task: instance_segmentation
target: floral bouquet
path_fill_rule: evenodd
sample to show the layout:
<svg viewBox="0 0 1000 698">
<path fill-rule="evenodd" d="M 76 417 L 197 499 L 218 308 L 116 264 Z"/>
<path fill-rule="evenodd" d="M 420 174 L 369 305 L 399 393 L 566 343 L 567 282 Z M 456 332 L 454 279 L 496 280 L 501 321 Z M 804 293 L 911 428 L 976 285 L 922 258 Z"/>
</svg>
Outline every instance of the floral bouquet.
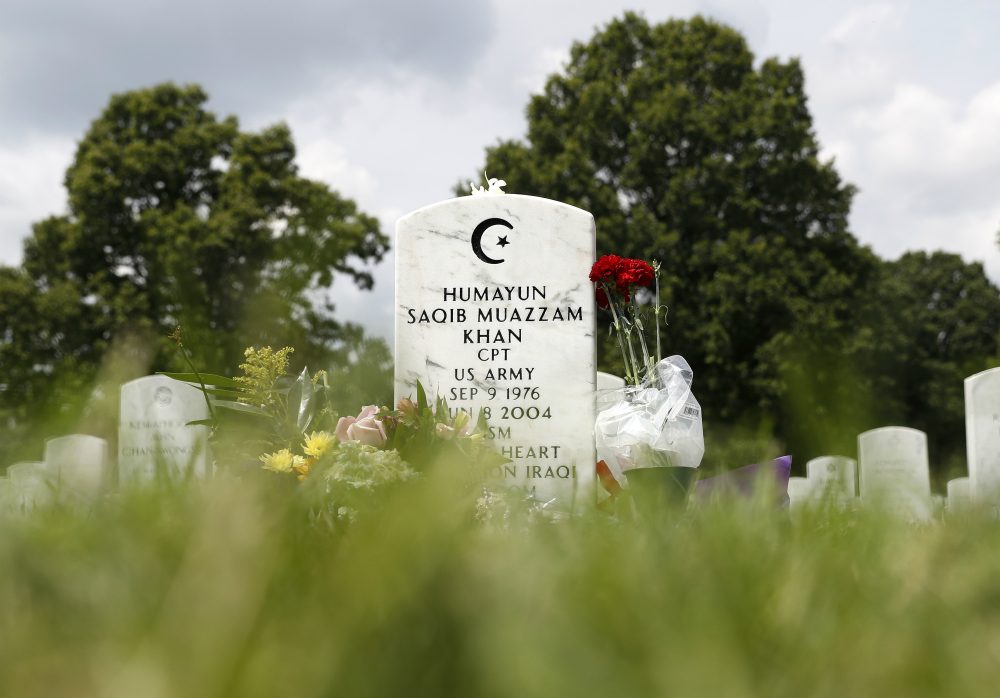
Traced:
<svg viewBox="0 0 1000 698">
<path fill-rule="evenodd" d="M 202 390 L 211 417 L 194 423 L 208 427 L 216 470 L 240 477 L 264 477 L 275 483 L 280 491 L 299 491 L 312 503 L 315 515 L 333 525 L 349 524 L 362 512 L 373 510 L 386 492 L 398 484 L 416 480 L 432 469 L 458 465 L 466 466 L 469 492 L 479 492 L 482 480 L 476 476 L 508 460 L 499 454 L 487 437 L 488 426 L 481 412 L 477 420 L 462 410 L 451 410 L 443 398 L 432 405 L 418 382 L 416 400 L 402 399 L 395 410 L 375 405 L 363 406 L 357 416 L 340 416 L 333 408 L 329 380 L 325 370 L 312 374 L 305 368 L 296 376 L 288 374 L 288 358 L 294 349 L 247 348 L 241 374 L 233 378 L 197 371 L 177 331 L 172 335 L 192 372 L 163 374 Z"/>
<path fill-rule="evenodd" d="M 589 277 L 595 285 L 597 305 L 612 315 L 612 326 L 625 368 L 625 387 L 601 396 L 595 427 L 598 457 L 598 476 L 605 489 L 614 494 L 619 489 L 646 479 L 664 479 L 687 488 L 705 452 L 700 406 L 692 391 L 693 372 L 682 356 L 661 357 L 660 329 L 667 308 L 659 303 L 659 265 L 607 254 L 596 261 Z M 652 337 L 645 337 L 649 328 L 653 328 Z"/>
</svg>

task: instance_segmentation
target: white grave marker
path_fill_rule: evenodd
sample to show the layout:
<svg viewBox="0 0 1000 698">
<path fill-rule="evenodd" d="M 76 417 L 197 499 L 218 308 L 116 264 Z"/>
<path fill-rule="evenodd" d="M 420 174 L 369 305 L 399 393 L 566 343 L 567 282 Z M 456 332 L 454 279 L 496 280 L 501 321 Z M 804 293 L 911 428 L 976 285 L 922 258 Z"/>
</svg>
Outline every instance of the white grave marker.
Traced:
<svg viewBox="0 0 1000 698">
<path fill-rule="evenodd" d="M 806 477 L 793 476 L 788 478 L 787 488 L 787 492 L 789 499 L 789 508 L 792 510 L 797 510 L 809 505 L 815 503 L 816 490 L 815 483 Z"/>
<path fill-rule="evenodd" d="M 626 382 L 624 378 L 609 373 L 598 371 L 596 374 L 596 386 L 597 390 L 611 390 L 625 388 Z"/>
<path fill-rule="evenodd" d="M 592 215 L 578 208 L 542 198 L 516 195 L 483 195 L 453 199 L 423 208 L 400 219 L 396 227 L 395 399 L 415 396 L 415 383 L 420 380 L 430 398 L 445 397 L 451 407 L 476 415 L 484 407 L 498 449 L 512 461 L 497 472 L 509 484 L 521 486 L 543 499 L 556 498 L 563 507 L 593 496 L 594 471 L 595 317 L 594 292 L 588 276 L 595 257 L 595 225 Z"/>
<path fill-rule="evenodd" d="M 12 507 L 17 513 L 25 513 L 47 505 L 51 501 L 54 482 L 51 473 L 44 462 L 21 462 L 10 466 L 7 471 Z"/>
<path fill-rule="evenodd" d="M 108 446 L 105 440 L 95 436 L 75 434 L 50 439 L 45 442 L 44 459 L 46 469 L 55 476 L 59 495 L 70 500 L 89 501 L 93 500 L 110 485 L 110 468 L 108 458 Z"/>
<path fill-rule="evenodd" d="M 925 520 L 931 516 L 931 498 L 926 434 L 922 431 L 905 427 L 884 427 L 861 433 L 858 438 L 858 446 L 860 473 L 860 495 L 862 499 L 880 502 L 891 511 L 915 520 Z"/>
<path fill-rule="evenodd" d="M 990 501 L 995 504 L 1000 504 L 1000 368 L 994 368 L 964 379 L 968 470 L 973 498 Z"/>
<path fill-rule="evenodd" d="M 612 406 L 622 399 L 624 395 L 622 391 L 626 384 L 625 379 L 608 373 L 598 371 L 596 374 L 596 412 L 598 413 Z"/>
<path fill-rule="evenodd" d="M 947 484 L 947 509 L 949 513 L 956 513 L 969 509 L 973 501 L 971 485 L 971 481 L 969 477 L 963 477 L 950 480 Z"/>
<path fill-rule="evenodd" d="M 807 462 L 806 469 L 808 478 L 815 483 L 820 496 L 827 496 L 840 500 L 851 500 L 857 496 L 856 477 L 857 462 L 852 459 L 840 456 L 821 456 Z"/>
<path fill-rule="evenodd" d="M 138 378 L 121 386 L 118 447 L 118 465 L 119 479 L 122 484 L 153 481 L 158 474 L 169 479 L 176 479 L 188 476 L 204 477 L 208 474 L 207 428 L 203 426 L 187 426 L 188 422 L 209 418 L 208 410 L 203 394 L 197 388 L 161 375 Z"/>
</svg>

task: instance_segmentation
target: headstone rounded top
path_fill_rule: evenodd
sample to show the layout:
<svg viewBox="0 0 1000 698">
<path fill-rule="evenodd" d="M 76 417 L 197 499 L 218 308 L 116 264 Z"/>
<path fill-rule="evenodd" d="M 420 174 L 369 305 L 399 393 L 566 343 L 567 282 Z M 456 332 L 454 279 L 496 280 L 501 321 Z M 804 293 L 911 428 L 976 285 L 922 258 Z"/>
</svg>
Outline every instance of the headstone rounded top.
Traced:
<svg viewBox="0 0 1000 698">
<path fill-rule="evenodd" d="M 872 435 L 883 433 L 910 433 L 922 436 L 926 438 L 925 432 L 915 428 L 900 426 L 885 426 L 866 431 L 859 434 L 859 439 Z"/>
<path fill-rule="evenodd" d="M 122 390 L 129 387 L 144 385 L 148 383 L 151 384 L 179 384 L 179 382 L 167 376 L 156 374 L 152 374 L 136 378 L 121 385 Z"/>
<path fill-rule="evenodd" d="M 947 482 L 947 489 L 950 494 L 954 490 L 959 490 L 963 491 L 968 489 L 971 483 L 970 478 L 966 476 L 952 479 Z"/>
<path fill-rule="evenodd" d="M 817 477 L 828 473 L 845 471 L 856 467 L 856 461 L 852 458 L 844 456 L 832 455 L 815 457 L 806 463 L 806 468 L 807 476 L 812 477 Z"/>
<path fill-rule="evenodd" d="M 518 194 L 504 194 L 500 196 L 472 196 L 468 195 L 447 199 L 421 207 L 402 216 L 398 219 L 398 223 L 404 223 L 412 218 L 435 212 L 440 209 L 457 205 L 482 206 L 486 204 L 494 203 L 501 208 L 515 201 L 537 202 L 564 209 L 568 213 L 593 220 L 593 214 L 581 208 L 555 200 L 537 196 Z"/>
<path fill-rule="evenodd" d="M 74 442 L 79 444 L 86 443 L 94 445 L 102 445 L 107 443 L 105 439 L 96 436 L 83 434 L 70 434 L 57 437 L 52 437 L 45 440 L 45 447 L 47 448 L 51 445 L 57 446 L 66 443 Z"/>
<path fill-rule="evenodd" d="M 977 373 L 967 377 L 963 380 L 967 384 L 974 383 L 988 376 L 994 375 L 1000 378 L 1000 367 L 994 367 Z"/>
<path fill-rule="evenodd" d="M 6 473 L 8 478 L 12 480 L 18 480 L 24 477 L 30 477 L 36 474 L 44 473 L 46 469 L 46 464 L 41 461 L 30 461 L 28 462 L 21 462 L 10 465 L 7 469 Z"/>
</svg>

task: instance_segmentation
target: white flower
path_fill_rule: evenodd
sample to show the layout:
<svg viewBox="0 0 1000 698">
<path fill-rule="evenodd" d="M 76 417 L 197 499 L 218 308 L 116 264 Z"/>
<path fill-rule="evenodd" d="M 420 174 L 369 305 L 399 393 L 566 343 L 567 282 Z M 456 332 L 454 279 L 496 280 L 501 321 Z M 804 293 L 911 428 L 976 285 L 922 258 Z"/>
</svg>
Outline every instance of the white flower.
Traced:
<svg viewBox="0 0 1000 698">
<path fill-rule="evenodd" d="M 503 180 L 496 178 L 489 178 L 484 171 L 484 178 L 487 181 L 488 189 L 481 186 L 477 187 L 474 182 L 470 182 L 470 192 L 472 196 L 483 195 L 501 195 L 506 193 L 502 189 L 507 183 Z"/>
</svg>

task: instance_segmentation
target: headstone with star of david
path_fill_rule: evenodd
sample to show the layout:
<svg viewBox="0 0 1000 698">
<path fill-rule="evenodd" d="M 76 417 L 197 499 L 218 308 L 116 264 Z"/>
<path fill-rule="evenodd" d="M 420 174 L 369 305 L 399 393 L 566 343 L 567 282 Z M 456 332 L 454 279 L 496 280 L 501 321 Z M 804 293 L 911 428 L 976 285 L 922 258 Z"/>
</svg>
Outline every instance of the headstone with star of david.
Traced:
<svg viewBox="0 0 1000 698">
<path fill-rule="evenodd" d="M 595 257 L 595 223 L 592 214 L 573 206 L 542 198 L 497 192 L 452 199 L 422 208 L 400 219 L 396 227 L 395 324 L 395 398 L 414 397 L 418 380 L 431 398 L 444 397 L 452 411 L 462 409 L 474 417 L 483 409 L 496 447 L 511 462 L 496 469 L 495 477 L 544 501 L 555 499 L 564 509 L 594 498 L 595 301 L 589 273 Z"/>
<path fill-rule="evenodd" d="M 806 468 L 808 478 L 814 482 L 822 497 L 843 501 L 853 500 L 857 495 L 856 476 L 857 464 L 853 459 L 841 456 L 822 456 L 807 461 Z"/>
<path fill-rule="evenodd" d="M 890 426 L 871 430 L 860 434 L 858 438 L 858 449 L 860 496 L 862 500 L 882 506 L 888 511 L 913 520 L 927 520 L 931 515 L 931 497 L 926 433 L 919 430 L 905 427 Z"/>
<path fill-rule="evenodd" d="M 208 472 L 207 427 L 187 424 L 194 421 L 207 419 L 209 415 L 204 396 L 198 388 L 162 375 L 151 375 L 121 385 L 118 442 L 118 461 L 119 479 L 122 484 L 135 484 L 159 480 L 175 480 L 190 477 L 205 477 Z"/>
<path fill-rule="evenodd" d="M 967 377 L 964 381 L 968 471 L 973 499 L 996 505 L 1000 504 L 1000 368 L 995 368 Z"/>
</svg>

